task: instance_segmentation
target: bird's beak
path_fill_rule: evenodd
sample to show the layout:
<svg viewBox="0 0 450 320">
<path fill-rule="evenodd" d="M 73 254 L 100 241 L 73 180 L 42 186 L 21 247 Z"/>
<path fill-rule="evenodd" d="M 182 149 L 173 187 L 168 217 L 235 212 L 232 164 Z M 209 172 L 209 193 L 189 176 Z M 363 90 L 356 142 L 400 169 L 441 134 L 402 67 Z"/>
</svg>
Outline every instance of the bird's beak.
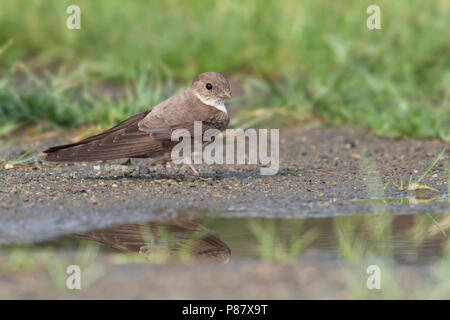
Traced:
<svg viewBox="0 0 450 320">
<path fill-rule="evenodd" d="M 222 98 L 227 99 L 232 97 L 231 91 L 229 91 L 225 93 L 222 97 Z"/>
</svg>

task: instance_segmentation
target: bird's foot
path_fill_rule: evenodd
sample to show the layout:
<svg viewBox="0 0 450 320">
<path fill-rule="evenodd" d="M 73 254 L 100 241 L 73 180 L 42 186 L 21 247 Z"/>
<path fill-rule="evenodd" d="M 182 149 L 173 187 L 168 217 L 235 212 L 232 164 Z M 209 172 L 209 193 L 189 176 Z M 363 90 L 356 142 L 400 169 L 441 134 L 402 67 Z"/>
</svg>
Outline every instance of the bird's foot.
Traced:
<svg viewBox="0 0 450 320">
<path fill-rule="evenodd" d="M 165 170 L 164 176 L 165 174 L 166 179 L 173 179 L 173 177 L 168 170 L 168 165 L 167 162 L 164 166 L 164 172 Z"/>
<path fill-rule="evenodd" d="M 213 179 L 211 178 L 205 178 L 200 176 L 200 174 L 193 164 L 188 164 L 191 169 L 196 177 L 201 180 L 205 181 L 209 181 Z"/>
<path fill-rule="evenodd" d="M 131 158 L 127 158 L 129 159 L 124 162 L 120 164 L 123 166 L 127 166 L 131 165 Z"/>
</svg>

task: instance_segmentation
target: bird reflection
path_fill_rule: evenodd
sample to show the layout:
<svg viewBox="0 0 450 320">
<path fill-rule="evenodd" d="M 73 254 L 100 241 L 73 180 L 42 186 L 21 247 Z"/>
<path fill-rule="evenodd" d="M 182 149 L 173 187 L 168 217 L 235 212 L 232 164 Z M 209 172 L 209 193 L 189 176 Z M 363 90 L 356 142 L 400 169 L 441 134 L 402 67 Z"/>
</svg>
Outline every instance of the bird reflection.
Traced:
<svg viewBox="0 0 450 320">
<path fill-rule="evenodd" d="M 123 252 L 137 253 L 145 257 L 149 260 L 154 260 L 155 257 L 163 258 L 164 261 L 171 260 L 186 259 L 196 261 L 206 262 L 227 263 L 231 255 L 231 249 L 212 231 L 195 222 L 184 220 L 172 220 L 165 222 L 150 222 L 139 224 L 124 224 L 97 230 L 93 230 L 82 234 L 76 234 L 75 236 L 97 242 Z"/>
</svg>

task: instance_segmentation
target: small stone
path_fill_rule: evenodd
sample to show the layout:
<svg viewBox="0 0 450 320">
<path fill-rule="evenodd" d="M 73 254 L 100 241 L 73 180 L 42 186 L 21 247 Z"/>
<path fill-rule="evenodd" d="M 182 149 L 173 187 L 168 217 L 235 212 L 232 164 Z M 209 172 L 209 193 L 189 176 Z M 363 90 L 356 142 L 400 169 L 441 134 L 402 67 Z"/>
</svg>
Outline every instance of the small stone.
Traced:
<svg viewBox="0 0 450 320">
<path fill-rule="evenodd" d="M 112 188 L 118 188 L 118 185 L 114 183 L 114 184 L 111 185 Z"/>
<path fill-rule="evenodd" d="M 4 166 L 4 169 L 13 169 L 14 167 L 14 165 L 10 163 L 6 163 Z"/>
<path fill-rule="evenodd" d="M 74 186 L 70 187 L 67 191 L 68 191 L 72 193 L 87 193 L 86 189 L 82 187 L 78 186 Z"/>
<path fill-rule="evenodd" d="M 97 204 L 100 202 L 95 198 L 97 197 L 93 196 L 89 199 L 93 204 Z"/>
</svg>

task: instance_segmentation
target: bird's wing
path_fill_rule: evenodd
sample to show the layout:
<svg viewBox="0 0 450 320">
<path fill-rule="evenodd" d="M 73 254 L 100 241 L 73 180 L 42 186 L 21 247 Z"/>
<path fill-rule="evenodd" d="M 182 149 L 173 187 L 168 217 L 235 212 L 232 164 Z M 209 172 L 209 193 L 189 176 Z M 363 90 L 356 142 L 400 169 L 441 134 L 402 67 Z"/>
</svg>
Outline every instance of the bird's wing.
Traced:
<svg viewBox="0 0 450 320">
<path fill-rule="evenodd" d="M 144 237 L 147 232 L 149 232 L 138 224 L 126 224 L 98 230 L 94 230 L 87 232 L 83 234 L 75 234 L 76 236 L 94 241 L 100 243 L 107 245 L 118 250 L 123 251 L 139 252 L 139 250 L 145 243 Z M 150 232 L 147 238 L 152 239 L 152 233 Z"/>
<path fill-rule="evenodd" d="M 223 262 L 229 258 L 231 252 L 228 246 L 222 241 L 218 237 L 215 233 L 192 221 L 175 220 L 162 223 L 154 222 L 139 224 L 126 224 L 115 226 L 100 230 L 93 230 L 83 234 L 75 234 L 76 236 L 103 244 L 124 252 L 134 252 L 148 255 L 152 253 L 156 253 L 164 251 L 170 254 L 178 254 L 181 250 L 185 252 L 190 252 L 194 258 L 206 259 L 219 262 Z"/>
<path fill-rule="evenodd" d="M 209 129 L 217 129 L 221 131 L 225 128 L 229 121 L 228 115 L 203 104 L 199 102 L 197 98 L 189 91 L 185 91 L 163 102 L 155 108 L 154 112 L 147 115 L 138 123 L 139 130 L 149 133 L 151 137 L 157 140 L 170 140 L 173 132 L 178 129 L 184 129 L 189 131 L 192 137 L 194 135 L 194 121 L 202 121 L 202 135 Z"/>
<path fill-rule="evenodd" d="M 114 127 L 106 131 L 75 143 L 52 147 L 43 152 L 40 158 L 47 161 L 62 162 L 108 160 L 115 159 L 149 156 L 153 153 L 164 152 L 167 146 L 166 142 L 171 140 L 172 133 L 177 129 L 187 129 L 193 138 L 194 134 L 194 121 L 202 121 L 202 134 L 209 129 L 216 129 L 223 130 L 229 122 L 228 115 L 205 105 L 200 102 L 191 90 L 186 90 L 156 105 L 151 111 L 145 111 L 131 117 Z"/>
<path fill-rule="evenodd" d="M 118 131 L 136 123 L 140 121 L 151 112 L 151 110 L 147 110 L 132 116 L 113 127 L 103 132 L 93 136 L 91 136 L 80 141 L 78 142 L 88 142 L 93 140 L 100 139 L 109 134 Z"/>
<path fill-rule="evenodd" d="M 106 160 L 142 156 L 150 153 L 162 151 L 163 147 L 161 142 L 152 138 L 148 133 L 139 130 L 138 123 L 140 121 L 151 112 L 146 111 L 129 118 L 116 126 L 102 133 L 87 138 L 78 142 L 49 148 L 43 152 L 42 159 L 48 161 L 62 162 Z"/>
</svg>

